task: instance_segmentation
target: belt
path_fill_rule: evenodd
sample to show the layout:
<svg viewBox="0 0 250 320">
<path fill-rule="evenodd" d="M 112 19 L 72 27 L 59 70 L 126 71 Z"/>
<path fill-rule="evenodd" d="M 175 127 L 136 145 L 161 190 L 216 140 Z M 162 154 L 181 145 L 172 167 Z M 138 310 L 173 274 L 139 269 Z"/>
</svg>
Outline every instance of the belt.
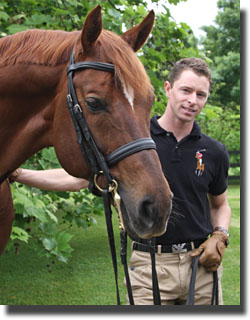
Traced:
<svg viewBox="0 0 250 320">
<path fill-rule="evenodd" d="M 189 251 L 199 247 L 206 239 L 202 239 L 204 240 L 197 240 L 189 242 L 176 244 L 168 245 L 167 246 L 161 245 L 157 245 L 153 246 L 154 252 L 159 254 L 162 253 L 181 253 Z M 152 247 L 146 244 L 135 242 L 133 242 L 132 246 L 133 250 L 146 252 L 150 252 L 152 251 Z"/>
</svg>

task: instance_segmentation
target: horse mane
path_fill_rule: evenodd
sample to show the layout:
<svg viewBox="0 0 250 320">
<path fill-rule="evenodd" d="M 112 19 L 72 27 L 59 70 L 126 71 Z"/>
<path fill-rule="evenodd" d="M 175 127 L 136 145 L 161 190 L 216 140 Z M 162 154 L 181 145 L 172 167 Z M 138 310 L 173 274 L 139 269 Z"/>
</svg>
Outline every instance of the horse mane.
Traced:
<svg viewBox="0 0 250 320">
<path fill-rule="evenodd" d="M 23 63 L 24 64 L 36 64 L 52 66 L 64 63 L 69 60 L 69 57 L 76 39 L 78 32 L 69 32 L 54 30 L 47 30 L 31 29 L 31 30 L 20 32 L 10 36 L 0 39 L 0 66 L 6 66 Z"/>
<path fill-rule="evenodd" d="M 80 35 L 80 31 L 69 32 L 54 30 L 45 30 L 34 29 L 25 31 L 0 39 L 0 67 L 18 64 L 33 64 L 49 66 L 54 66 L 65 63 L 69 61 L 69 57 L 76 42 Z M 142 95 L 148 97 L 152 91 L 152 87 L 148 76 L 142 64 L 130 46 L 119 36 L 107 30 L 102 30 L 96 46 L 100 56 L 100 61 L 114 64 L 115 68 L 115 75 L 116 81 L 127 88 L 131 87 Z"/>
</svg>

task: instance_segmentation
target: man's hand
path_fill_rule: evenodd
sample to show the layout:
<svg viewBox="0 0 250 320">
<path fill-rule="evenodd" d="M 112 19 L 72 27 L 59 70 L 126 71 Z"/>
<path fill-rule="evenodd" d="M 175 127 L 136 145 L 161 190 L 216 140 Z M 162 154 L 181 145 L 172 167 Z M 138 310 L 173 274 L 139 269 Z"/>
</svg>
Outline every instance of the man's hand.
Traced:
<svg viewBox="0 0 250 320">
<path fill-rule="evenodd" d="M 200 258 L 199 263 L 205 267 L 207 271 L 216 271 L 221 263 L 224 252 L 228 238 L 226 234 L 224 232 L 220 231 L 214 231 L 211 236 L 211 237 L 201 244 L 198 248 L 191 252 L 190 256 L 195 257 L 201 254 Z"/>
<path fill-rule="evenodd" d="M 19 168 L 17 169 L 10 174 L 8 178 L 9 182 L 10 183 L 14 183 L 17 179 L 21 173 L 22 172 L 22 168 Z"/>
</svg>

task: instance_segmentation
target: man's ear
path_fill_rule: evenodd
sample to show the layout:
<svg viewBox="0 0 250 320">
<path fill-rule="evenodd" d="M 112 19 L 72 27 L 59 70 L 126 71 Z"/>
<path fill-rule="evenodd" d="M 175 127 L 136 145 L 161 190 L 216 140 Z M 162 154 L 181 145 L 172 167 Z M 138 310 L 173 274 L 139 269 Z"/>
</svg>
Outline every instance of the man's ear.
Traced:
<svg viewBox="0 0 250 320">
<path fill-rule="evenodd" d="M 165 89 L 165 90 L 167 97 L 169 97 L 171 89 L 171 85 L 169 81 L 165 81 L 164 85 Z"/>
</svg>

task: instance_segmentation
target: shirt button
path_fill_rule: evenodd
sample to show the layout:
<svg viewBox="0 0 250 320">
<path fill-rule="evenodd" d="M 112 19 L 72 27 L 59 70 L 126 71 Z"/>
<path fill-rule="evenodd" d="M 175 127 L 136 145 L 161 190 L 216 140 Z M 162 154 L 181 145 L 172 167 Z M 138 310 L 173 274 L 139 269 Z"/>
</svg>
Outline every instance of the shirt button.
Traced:
<svg viewBox="0 0 250 320">
<path fill-rule="evenodd" d="M 169 137 L 171 135 L 168 133 L 166 133 L 166 136 Z"/>
</svg>

